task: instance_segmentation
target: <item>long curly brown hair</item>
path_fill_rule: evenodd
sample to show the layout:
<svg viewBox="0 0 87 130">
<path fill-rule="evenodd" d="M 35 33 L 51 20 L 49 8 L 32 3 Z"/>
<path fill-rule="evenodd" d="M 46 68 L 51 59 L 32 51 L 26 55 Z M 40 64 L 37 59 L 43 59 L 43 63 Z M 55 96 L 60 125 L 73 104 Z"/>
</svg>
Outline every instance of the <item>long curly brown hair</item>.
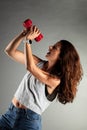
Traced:
<svg viewBox="0 0 87 130">
<path fill-rule="evenodd" d="M 80 62 L 80 58 L 78 54 L 76 49 L 75 48 L 69 41 L 65 40 L 62 40 L 57 43 L 59 43 L 61 47 L 60 48 L 60 57 L 58 61 L 56 63 L 52 69 L 51 74 L 55 74 L 61 79 L 61 83 L 60 84 L 57 88 L 56 90 L 57 94 L 57 98 L 59 101 L 60 102 L 63 104 L 65 104 L 69 102 L 73 102 L 74 97 L 76 96 L 77 88 L 78 84 L 82 78 L 83 72 L 82 67 Z"/>
</svg>

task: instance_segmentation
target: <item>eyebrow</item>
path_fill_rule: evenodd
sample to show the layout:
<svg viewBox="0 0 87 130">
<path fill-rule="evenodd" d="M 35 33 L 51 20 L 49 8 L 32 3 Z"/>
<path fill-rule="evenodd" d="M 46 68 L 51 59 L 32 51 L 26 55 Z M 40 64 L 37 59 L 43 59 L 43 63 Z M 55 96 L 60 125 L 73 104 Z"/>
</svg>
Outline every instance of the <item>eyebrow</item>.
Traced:
<svg viewBox="0 0 87 130">
<path fill-rule="evenodd" d="M 53 47 L 57 49 L 57 45 L 53 45 Z"/>
<path fill-rule="evenodd" d="M 59 45 L 54 44 L 53 47 L 55 47 L 57 49 L 61 46 Z"/>
</svg>

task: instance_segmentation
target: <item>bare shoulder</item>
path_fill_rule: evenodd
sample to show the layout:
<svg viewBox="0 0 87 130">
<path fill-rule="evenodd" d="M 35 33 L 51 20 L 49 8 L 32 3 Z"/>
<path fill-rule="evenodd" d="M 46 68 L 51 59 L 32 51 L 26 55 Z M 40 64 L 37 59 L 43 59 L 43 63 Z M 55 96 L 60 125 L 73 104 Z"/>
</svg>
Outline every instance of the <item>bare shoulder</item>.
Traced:
<svg viewBox="0 0 87 130">
<path fill-rule="evenodd" d="M 50 86 L 46 85 L 47 89 L 49 94 L 52 94 L 55 89 L 58 88 L 59 85 L 61 81 L 60 79 L 54 79 L 55 85 L 56 86 Z"/>
</svg>

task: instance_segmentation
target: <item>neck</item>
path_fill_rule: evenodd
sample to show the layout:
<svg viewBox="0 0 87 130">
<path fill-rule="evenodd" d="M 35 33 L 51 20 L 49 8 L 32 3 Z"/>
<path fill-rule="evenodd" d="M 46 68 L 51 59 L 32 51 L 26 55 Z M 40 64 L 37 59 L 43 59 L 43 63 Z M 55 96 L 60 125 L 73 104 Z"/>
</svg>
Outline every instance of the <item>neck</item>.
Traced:
<svg viewBox="0 0 87 130">
<path fill-rule="evenodd" d="M 54 65 L 54 63 L 49 61 L 47 61 L 44 66 L 44 70 L 48 71 L 49 73 L 51 69 Z"/>
</svg>

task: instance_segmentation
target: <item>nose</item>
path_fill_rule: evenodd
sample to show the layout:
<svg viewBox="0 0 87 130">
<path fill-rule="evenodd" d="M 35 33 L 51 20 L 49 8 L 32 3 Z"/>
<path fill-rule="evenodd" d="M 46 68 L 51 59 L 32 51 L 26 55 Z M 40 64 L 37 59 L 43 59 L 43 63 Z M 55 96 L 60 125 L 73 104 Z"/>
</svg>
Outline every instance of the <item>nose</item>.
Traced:
<svg viewBox="0 0 87 130">
<path fill-rule="evenodd" d="M 52 50 L 52 46 L 53 45 L 49 46 L 49 50 Z"/>
</svg>

